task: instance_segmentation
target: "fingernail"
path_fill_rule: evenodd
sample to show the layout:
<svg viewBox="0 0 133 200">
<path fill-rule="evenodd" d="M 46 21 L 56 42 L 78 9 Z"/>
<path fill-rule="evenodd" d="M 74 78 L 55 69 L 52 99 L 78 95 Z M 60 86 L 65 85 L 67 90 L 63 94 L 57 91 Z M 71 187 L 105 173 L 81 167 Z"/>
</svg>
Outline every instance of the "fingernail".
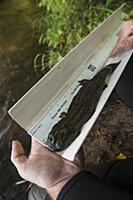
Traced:
<svg viewBox="0 0 133 200">
<path fill-rule="evenodd" d="M 12 147 L 16 144 L 16 140 L 13 140 L 12 143 Z"/>
<path fill-rule="evenodd" d="M 15 141 L 14 139 L 12 142 L 12 146 L 15 142 Z"/>
</svg>

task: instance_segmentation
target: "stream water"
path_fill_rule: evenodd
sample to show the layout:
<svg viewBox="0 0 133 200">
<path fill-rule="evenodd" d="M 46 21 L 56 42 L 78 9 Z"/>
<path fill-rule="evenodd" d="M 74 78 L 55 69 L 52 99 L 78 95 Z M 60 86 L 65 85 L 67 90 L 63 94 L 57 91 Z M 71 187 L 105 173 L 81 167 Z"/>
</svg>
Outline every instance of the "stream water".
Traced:
<svg viewBox="0 0 133 200">
<path fill-rule="evenodd" d="M 12 200 L 17 199 L 27 199 L 28 187 L 29 183 L 17 184 L 20 179 L 15 168 L 10 161 L 11 140 L 16 139 L 21 140 L 28 152 L 28 150 L 30 143 L 30 139 L 26 133 L 14 122 L 10 118 L 7 113 L 8 109 L 35 83 L 41 76 L 37 76 L 33 66 L 33 62 L 35 55 L 43 50 L 43 47 L 39 47 L 37 43 L 37 39 L 35 37 L 35 31 L 33 23 L 38 17 L 38 11 L 34 1 L 32 0 L 1 0 L 0 3 L 0 200 L 4 199 L 8 199 Z"/>
<path fill-rule="evenodd" d="M 8 109 L 33 85 L 40 79 L 43 74 L 40 72 L 36 73 L 33 65 L 35 56 L 46 52 L 47 47 L 38 45 L 37 35 L 38 33 L 35 21 L 36 22 L 40 19 L 37 7 L 35 4 L 37 0 L 0 0 L 0 200 L 27 200 L 28 196 L 28 192 L 31 184 L 27 182 L 20 184 L 21 179 L 10 160 L 11 144 L 12 139 L 19 139 L 22 143 L 28 155 L 30 144 L 30 138 L 27 133 L 18 126 L 8 115 Z M 112 101 L 114 105 L 110 105 L 110 107 L 103 111 L 103 114 L 97 123 L 93 132 L 88 139 L 84 148 L 86 153 L 85 158 L 87 164 L 98 162 L 97 163 L 103 162 L 103 158 L 107 160 L 115 159 L 119 152 L 125 152 L 127 155 L 133 152 L 133 118 L 132 113 L 122 104 L 118 105 L 117 98 L 115 98 L 115 103 Z M 112 138 L 118 138 L 118 141 L 123 141 L 123 143 L 117 143 L 117 140 Z"/>
</svg>

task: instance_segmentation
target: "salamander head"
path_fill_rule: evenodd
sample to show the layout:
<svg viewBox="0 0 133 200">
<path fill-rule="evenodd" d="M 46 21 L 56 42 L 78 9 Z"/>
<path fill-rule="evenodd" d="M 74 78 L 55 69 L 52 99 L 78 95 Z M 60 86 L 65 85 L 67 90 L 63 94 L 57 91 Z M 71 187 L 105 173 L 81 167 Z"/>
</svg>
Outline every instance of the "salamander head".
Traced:
<svg viewBox="0 0 133 200">
<path fill-rule="evenodd" d="M 59 121 L 52 129 L 49 135 L 48 136 L 46 143 L 51 150 L 56 151 L 61 151 L 65 149 L 71 142 L 71 136 L 72 130 L 74 133 L 74 129 L 73 131 L 69 126 L 69 123 L 68 125 L 64 123 L 61 122 L 63 121 Z"/>
</svg>

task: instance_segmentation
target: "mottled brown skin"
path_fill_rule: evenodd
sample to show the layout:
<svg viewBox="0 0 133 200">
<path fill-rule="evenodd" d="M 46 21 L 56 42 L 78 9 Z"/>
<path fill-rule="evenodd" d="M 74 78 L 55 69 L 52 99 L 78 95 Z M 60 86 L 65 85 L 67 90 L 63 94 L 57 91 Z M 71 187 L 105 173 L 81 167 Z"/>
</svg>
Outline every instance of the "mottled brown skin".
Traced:
<svg viewBox="0 0 133 200">
<path fill-rule="evenodd" d="M 91 118 L 94 113 L 96 109 L 97 104 L 101 95 L 103 91 L 107 86 L 106 81 L 107 76 L 113 72 L 115 68 L 120 64 L 118 63 L 114 64 L 112 64 L 107 66 L 98 73 L 94 78 L 90 80 L 86 79 L 79 81 L 79 82 L 82 86 L 75 97 L 73 99 L 66 114 L 66 116 L 63 112 L 63 117 L 59 122 L 54 125 L 47 139 L 46 143 L 51 150 L 56 151 L 61 151 L 65 149 L 73 142 L 76 137 L 80 134 L 82 126 Z"/>
</svg>

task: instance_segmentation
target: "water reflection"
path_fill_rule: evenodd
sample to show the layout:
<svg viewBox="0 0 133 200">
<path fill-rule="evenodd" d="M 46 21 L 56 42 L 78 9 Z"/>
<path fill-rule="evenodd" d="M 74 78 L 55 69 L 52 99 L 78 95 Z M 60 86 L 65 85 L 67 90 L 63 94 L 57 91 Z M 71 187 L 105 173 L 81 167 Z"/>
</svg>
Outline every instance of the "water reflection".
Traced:
<svg viewBox="0 0 133 200">
<path fill-rule="evenodd" d="M 30 139 L 28 135 L 15 123 L 10 118 L 7 113 L 8 109 L 35 83 L 41 76 L 37 77 L 33 66 L 33 62 L 35 55 L 41 51 L 40 47 L 38 47 L 36 39 L 34 37 L 33 21 L 37 18 L 37 10 L 35 6 L 35 2 L 32 0 L 2 0 L 0 3 L 0 177 L 1 175 L 0 184 L 0 199 L 27 199 L 27 190 L 28 182 L 21 185 L 14 184 L 21 179 L 20 178 L 17 173 L 13 165 L 11 164 L 10 159 L 11 141 L 14 139 L 20 139 L 28 152 L 30 143 Z"/>
</svg>

